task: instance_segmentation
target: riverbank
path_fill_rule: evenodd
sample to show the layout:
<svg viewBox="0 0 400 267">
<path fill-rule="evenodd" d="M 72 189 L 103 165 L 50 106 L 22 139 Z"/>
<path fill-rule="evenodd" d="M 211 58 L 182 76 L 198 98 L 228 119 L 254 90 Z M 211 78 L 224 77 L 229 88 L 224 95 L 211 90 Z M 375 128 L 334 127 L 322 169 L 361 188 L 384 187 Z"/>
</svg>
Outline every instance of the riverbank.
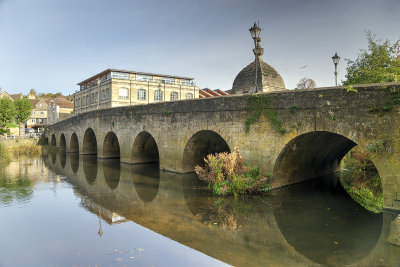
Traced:
<svg viewBox="0 0 400 267">
<path fill-rule="evenodd" d="M 356 147 L 343 159 L 343 164 L 344 170 L 340 177 L 340 182 L 344 188 L 352 198 L 366 209 L 376 213 L 382 212 L 383 208 L 383 197 L 381 181 L 377 170 L 371 160 L 370 152 L 362 150 Z"/>
<path fill-rule="evenodd" d="M 47 145 L 43 145 L 40 139 L 35 139 L 16 139 L 0 140 L 0 162 L 5 163 L 15 160 L 22 156 L 26 156 L 30 157 L 37 156 L 46 155 L 55 149 Z"/>
</svg>

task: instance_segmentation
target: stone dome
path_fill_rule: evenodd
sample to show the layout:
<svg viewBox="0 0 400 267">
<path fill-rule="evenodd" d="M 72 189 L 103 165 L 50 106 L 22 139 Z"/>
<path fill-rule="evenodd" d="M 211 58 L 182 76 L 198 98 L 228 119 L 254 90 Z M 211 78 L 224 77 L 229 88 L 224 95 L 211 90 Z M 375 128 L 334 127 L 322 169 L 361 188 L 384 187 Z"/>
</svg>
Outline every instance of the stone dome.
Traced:
<svg viewBox="0 0 400 267">
<path fill-rule="evenodd" d="M 265 62 L 259 57 L 257 61 L 257 82 L 258 92 L 269 92 L 273 91 L 286 90 L 285 85 L 283 80 L 279 73 L 271 66 Z M 254 61 L 239 72 L 234 81 L 230 94 L 241 94 L 250 93 L 253 88 L 254 90 L 255 72 L 255 63 Z"/>
</svg>

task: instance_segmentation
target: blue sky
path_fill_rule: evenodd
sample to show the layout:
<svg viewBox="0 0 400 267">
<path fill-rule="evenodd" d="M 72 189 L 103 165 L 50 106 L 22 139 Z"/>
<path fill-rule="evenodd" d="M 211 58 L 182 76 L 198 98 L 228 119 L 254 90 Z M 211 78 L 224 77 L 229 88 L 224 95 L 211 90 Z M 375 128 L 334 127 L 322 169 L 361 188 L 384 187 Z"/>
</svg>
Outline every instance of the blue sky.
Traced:
<svg viewBox="0 0 400 267">
<path fill-rule="evenodd" d="M 262 42 L 264 49 L 263 59 L 277 70 L 283 78 L 287 88 L 293 89 L 302 77 L 309 77 L 315 80 L 318 86 L 331 86 L 334 82 L 332 57 L 336 51 L 343 58 L 339 64 L 339 80 L 344 79 L 346 62 L 344 58 L 355 59 L 360 48 L 366 48 L 365 30 L 371 30 L 379 38 L 388 39 L 392 42 L 400 38 L 400 0 L 350 0 L 336 1 L 320 0 L 240 1 L 236 0 L 168 1 L 149 0 L 145 1 L 61 0 L 0 0 L 0 87 L 10 93 L 27 93 L 32 87 L 39 92 L 62 92 L 67 95 L 78 89 L 77 83 L 107 68 L 115 68 L 193 77 L 200 88 L 230 89 L 237 73 L 254 59 L 252 51 L 253 43 L 248 30 L 256 19 L 260 21 Z"/>
</svg>

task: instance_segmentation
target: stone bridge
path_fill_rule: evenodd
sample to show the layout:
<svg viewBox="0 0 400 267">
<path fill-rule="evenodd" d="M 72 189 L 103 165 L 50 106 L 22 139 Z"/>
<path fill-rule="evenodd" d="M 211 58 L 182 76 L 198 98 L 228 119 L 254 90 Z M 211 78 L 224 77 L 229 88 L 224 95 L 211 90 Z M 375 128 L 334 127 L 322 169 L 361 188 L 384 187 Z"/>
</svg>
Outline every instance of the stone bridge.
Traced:
<svg viewBox="0 0 400 267">
<path fill-rule="evenodd" d="M 388 83 L 362 86 L 325 88 L 318 88 L 310 90 L 290 90 L 256 95 L 260 99 L 267 99 L 269 104 L 267 108 L 277 113 L 269 118 L 262 116 L 251 125 L 247 134 L 245 130 L 245 122 L 256 108 L 247 104 L 250 95 L 243 95 L 202 99 L 185 100 L 99 110 L 78 115 L 48 127 L 45 132 L 50 144 L 67 152 L 85 154 L 96 154 L 100 158 L 119 158 L 121 162 L 132 164 L 154 162 L 159 162 L 161 169 L 182 173 L 192 172 L 195 165 L 200 164 L 206 154 L 232 150 L 237 147 L 249 163 L 259 166 L 263 172 L 274 173 L 272 184 L 274 188 L 300 182 L 337 171 L 342 157 L 357 145 L 374 151 L 372 160 L 378 171 L 383 185 L 384 205 L 386 209 L 400 210 L 400 134 L 399 97 L 400 83 Z M 282 120 L 286 133 L 279 133 L 270 118 Z"/>
</svg>

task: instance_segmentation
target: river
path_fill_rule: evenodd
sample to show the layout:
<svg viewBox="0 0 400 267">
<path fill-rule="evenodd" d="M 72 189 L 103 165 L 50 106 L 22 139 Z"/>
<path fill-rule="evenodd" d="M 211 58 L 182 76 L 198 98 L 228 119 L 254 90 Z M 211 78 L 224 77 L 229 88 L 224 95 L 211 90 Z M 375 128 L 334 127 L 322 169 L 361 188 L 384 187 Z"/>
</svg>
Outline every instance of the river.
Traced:
<svg viewBox="0 0 400 267">
<path fill-rule="evenodd" d="M 335 175 L 323 177 L 273 191 L 267 194 L 244 198 L 222 197 L 212 197 L 194 174 L 182 174 L 160 171 L 158 164 L 144 164 L 136 165 L 120 164 L 118 160 L 100 160 L 93 156 L 58 153 L 41 158 L 21 159 L 0 168 L 0 266 L 205 266 L 394 266 L 400 266 L 400 247 L 397 241 L 400 231 L 397 212 L 387 211 L 377 215 L 367 211 L 351 199 L 343 189 Z"/>
</svg>

